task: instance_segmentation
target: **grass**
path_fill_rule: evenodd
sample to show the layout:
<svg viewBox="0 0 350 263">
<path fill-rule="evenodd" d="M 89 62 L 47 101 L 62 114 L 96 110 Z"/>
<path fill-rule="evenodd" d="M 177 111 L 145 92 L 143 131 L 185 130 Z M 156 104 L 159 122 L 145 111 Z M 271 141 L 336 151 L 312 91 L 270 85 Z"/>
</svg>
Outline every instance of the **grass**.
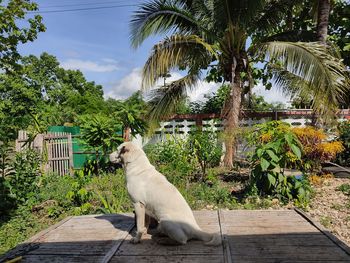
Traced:
<svg viewBox="0 0 350 263">
<path fill-rule="evenodd" d="M 350 195 L 350 184 L 343 184 L 341 185 L 335 190 L 343 192 L 345 195 Z"/>
<path fill-rule="evenodd" d="M 320 218 L 320 222 L 325 228 L 329 228 L 331 226 L 332 222 L 332 218 L 328 216 L 324 216 Z"/>
</svg>

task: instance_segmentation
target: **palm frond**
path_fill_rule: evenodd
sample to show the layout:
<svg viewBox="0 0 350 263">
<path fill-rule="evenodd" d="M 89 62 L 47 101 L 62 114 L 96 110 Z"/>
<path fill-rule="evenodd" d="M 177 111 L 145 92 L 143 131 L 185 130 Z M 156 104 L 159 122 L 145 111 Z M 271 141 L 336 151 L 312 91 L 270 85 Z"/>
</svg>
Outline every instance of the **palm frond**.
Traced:
<svg viewBox="0 0 350 263">
<path fill-rule="evenodd" d="M 349 90 L 349 81 L 347 77 L 346 69 L 340 60 L 330 55 L 325 46 L 318 43 L 312 42 L 305 43 L 303 42 L 268 42 L 260 45 L 260 52 L 265 52 L 269 60 L 276 61 L 282 65 L 284 72 L 290 72 L 294 77 L 293 84 L 304 84 L 298 88 L 304 88 L 307 86 L 310 92 L 312 92 L 314 99 L 314 106 L 319 109 L 324 108 L 334 108 L 339 102 L 343 101 L 344 96 Z M 274 77 L 279 85 L 284 89 L 290 88 L 291 82 L 287 81 L 283 75 L 278 76 L 282 71 L 275 71 Z"/>
<path fill-rule="evenodd" d="M 146 62 L 143 69 L 143 79 L 142 84 L 143 90 L 153 86 L 160 77 L 165 75 L 172 69 L 179 68 L 183 69 L 188 68 L 189 74 L 193 74 L 190 72 L 197 72 L 202 68 L 208 65 L 216 54 L 214 48 L 199 37 L 194 35 L 187 36 L 181 35 L 174 35 L 154 46 L 152 53 Z"/>
<path fill-rule="evenodd" d="M 178 80 L 174 81 L 166 87 L 151 90 L 150 95 L 150 99 L 149 104 L 150 102 L 151 108 L 149 114 L 150 119 L 153 121 L 155 120 L 158 121 L 162 118 L 166 118 L 175 113 L 176 110 L 179 103 L 187 98 L 187 90 L 195 85 L 199 79 L 199 74 L 190 74 Z"/>
<path fill-rule="evenodd" d="M 237 0 L 233 1 L 227 0 L 213 0 L 207 2 L 212 2 L 211 7 L 212 5 L 212 13 L 214 17 L 215 25 L 215 30 L 220 31 L 218 32 L 223 32 L 227 26 L 227 24 L 233 24 L 245 28 L 252 20 L 262 9 L 265 1 L 261 0 Z"/>
<path fill-rule="evenodd" d="M 137 47 L 148 37 L 155 34 L 172 33 L 191 34 L 198 31 L 199 27 L 203 31 L 207 30 L 199 24 L 193 13 L 189 7 L 190 1 L 181 1 L 153 0 L 141 5 L 139 9 L 135 13 L 130 23 L 131 33 L 130 37 L 133 47 Z"/>
<path fill-rule="evenodd" d="M 250 24 L 251 28 L 255 31 L 268 32 L 272 29 L 275 30 L 277 25 L 280 25 L 282 21 L 285 21 L 287 12 L 290 12 L 293 6 L 300 4 L 305 1 L 301 0 L 272 0 L 270 1 L 265 1 L 266 3 L 261 11 L 256 13 L 256 17 L 250 20 Z"/>
<path fill-rule="evenodd" d="M 269 36 L 264 39 L 261 40 L 261 42 L 281 41 L 298 42 L 311 42 L 315 40 L 316 38 L 316 34 L 313 32 L 309 31 L 295 30 L 291 30 L 293 31 L 288 31 Z"/>
</svg>

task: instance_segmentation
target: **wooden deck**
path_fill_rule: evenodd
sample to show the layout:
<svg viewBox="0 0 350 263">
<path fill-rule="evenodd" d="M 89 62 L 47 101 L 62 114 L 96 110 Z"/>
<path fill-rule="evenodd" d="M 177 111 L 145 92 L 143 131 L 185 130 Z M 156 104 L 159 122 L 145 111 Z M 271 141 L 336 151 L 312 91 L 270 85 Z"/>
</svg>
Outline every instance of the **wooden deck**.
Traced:
<svg viewBox="0 0 350 263">
<path fill-rule="evenodd" d="M 203 263 L 237 262 L 244 263 L 286 262 L 301 263 L 329 262 L 341 263 L 350 262 L 350 249 L 336 238 L 318 225 L 313 223 L 307 216 L 298 210 L 222 210 L 218 211 L 194 211 L 195 215 L 199 224 L 203 230 L 221 233 L 223 242 L 220 247 L 211 247 L 205 246 L 199 241 L 191 241 L 185 246 L 161 246 L 151 239 L 151 235 L 146 235 L 141 244 L 134 245 L 128 242 L 135 230 L 133 216 L 129 214 L 79 216 L 67 218 L 56 225 L 40 233 L 18 247 L 0 259 L 0 262 L 21 256 L 21 262 L 98 262 L 129 263 L 133 262 L 146 263 L 198 262 Z"/>
</svg>

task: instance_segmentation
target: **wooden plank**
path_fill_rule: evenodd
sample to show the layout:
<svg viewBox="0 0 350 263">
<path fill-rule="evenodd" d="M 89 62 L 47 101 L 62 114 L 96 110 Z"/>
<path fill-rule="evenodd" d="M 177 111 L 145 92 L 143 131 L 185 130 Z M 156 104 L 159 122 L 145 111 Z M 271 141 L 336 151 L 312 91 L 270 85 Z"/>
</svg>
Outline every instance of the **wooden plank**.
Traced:
<svg viewBox="0 0 350 263">
<path fill-rule="evenodd" d="M 54 225 L 44 230 L 43 230 L 36 234 L 32 237 L 24 242 L 18 245 L 12 250 L 6 253 L 4 256 L 0 257 L 0 262 L 2 262 L 8 259 L 11 259 L 25 254 L 29 250 L 32 248 L 37 247 L 37 243 L 41 242 L 50 232 L 58 228 L 63 225 L 71 219 L 73 217 L 67 217 Z"/>
<path fill-rule="evenodd" d="M 156 257 L 169 256 L 173 257 L 180 256 L 187 256 L 191 257 L 196 254 L 199 258 L 203 255 L 209 256 L 212 255 L 216 255 L 216 257 L 223 258 L 223 247 L 221 246 L 216 247 L 210 246 L 205 246 L 202 241 L 193 240 L 189 241 L 186 245 L 180 246 L 169 246 L 159 245 L 156 240 L 152 238 L 151 234 L 144 235 L 140 244 L 131 244 L 130 241 L 133 233 L 127 236 L 127 237 L 118 250 L 113 258 L 118 257 L 124 258 L 128 256 L 133 257 L 143 257 L 141 256 Z M 220 225 L 218 219 L 218 215 L 217 211 L 209 211 L 203 210 L 201 211 L 195 211 L 194 214 L 198 224 L 202 229 L 203 231 L 216 233 L 220 233 Z"/>
<path fill-rule="evenodd" d="M 349 263 L 349 261 L 347 260 L 334 260 L 324 259 L 326 260 L 320 259 L 314 260 L 312 259 L 308 260 L 288 259 L 276 259 L 272 258 L 268 259 L 264 258 L 255 258 L 247 259 L 241 258 L 238 260 L 234 262 L 245 263 L 290 263 L 335 263 Z"/>
<path fill-rule="evenodd" d="M 172 255 L 168 255 L 150 256 L 141 255 L 139 256 L 125 256 L 113 257 L 110 262 L 111 263 L 136 263 L 134 262 L 141 263 L 205 263 L 222 263 L 224 260 L 222 255 L 175 255 L 177 256 Z"/>
<path fill-rule="evenodd" d="M 108 263 L 124 241 L 126 237 L 127 237 L 129 233 L 135 225 L 133 222 L 128 228 L 126 232 L 125 230 L 124 236 L 123 234 L 121 238 L 117 237 L 119 238 L 116 237 L 111 248 L 109 250 L 105 255 L 102 260 L 101 263 Z"/>
<path fill-rule="evenodd" d="M 245 213 L 242 211 L 220 211 L 220 219 L 222 231 L 229 244 L 229 248 L 233 262 L 284 262 L 288 259 L 290 262 L 305 261 L 323 262 L 338 261 L 350 261 L 349 255 L 345 253 L 326 236 L 306 220 L 299 220 L 304 218 L 295 211 L 278 211 L 270 214 L 265 211 L 258 210 Z M 273 219 L 269 225 L 270 215 Z M 289 220 L 285 221 L 287 215 Z"/>
<path fill-rule="evenodd" d="M 118 249 L 130 231 L 134 226 L 134 218 L 127 215 L 95 215 L 86 217 L 82 216 L 77 218 L 73 217 L 71 221 L 55 231 L 51 232 L 41 244 L 39 248 L 27 254 L 30 256 L 34 255 L 38 257 L 47 256 L 43 258 L 48 262 L 52 258 L 58 258 L 63 260 L 58 262 L 75 262 L 79 260 L 84 260 L 86 255 L 94 258 L 95 262 L 108 262 L 110 259 Z M 29 257 L 28 262 L 34 261 L 35 257 Z"/>
<path fill-rule="evenodd" d="M 72 216 L 69 216 L 54 225 L 38 233 L 26 241 L 26 243 L 37 242 L 41 240 L 46 236 L 52 231 L 60 227 L 69 222 L 72 218 Z"/>
<path fill-rule="evenodd" d="M 37 262 L 44 263 L 78 263 L 85 262 L 89 263 L 89 262 L 93 263 L 100 262 L 102 258 L 102 256 L 94 256 L 90 255 L 86 256 L 80 255 L 79 256 L 67 254 L 68 255 L 25 255 L 21 261 L 19 262 L 24 263 L 39 263 Z"/>
</svg>

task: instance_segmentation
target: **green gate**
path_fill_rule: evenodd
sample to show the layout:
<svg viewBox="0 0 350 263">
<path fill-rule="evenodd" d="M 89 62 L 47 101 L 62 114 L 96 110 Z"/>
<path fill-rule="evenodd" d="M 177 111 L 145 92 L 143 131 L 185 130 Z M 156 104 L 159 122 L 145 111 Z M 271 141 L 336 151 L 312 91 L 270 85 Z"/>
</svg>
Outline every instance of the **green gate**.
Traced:
<svg viewBox="0 0 350 263">
<path fill-rule="evenodd" d="M 84 165 L 87 161 L 95 158 L 95 154 L 87 149 L 87 147 L 83 145 L 79 138 L 80 136 L 80 127 L 76 126 L 68 127 L 70 126 L 51 126 L 48 128 L 48 132 L 68 133 L 72 134 L 72 138 L 73 160 L 73 168 L 76 169 L 80 169 L 84 167 Z"/>
</svg>

